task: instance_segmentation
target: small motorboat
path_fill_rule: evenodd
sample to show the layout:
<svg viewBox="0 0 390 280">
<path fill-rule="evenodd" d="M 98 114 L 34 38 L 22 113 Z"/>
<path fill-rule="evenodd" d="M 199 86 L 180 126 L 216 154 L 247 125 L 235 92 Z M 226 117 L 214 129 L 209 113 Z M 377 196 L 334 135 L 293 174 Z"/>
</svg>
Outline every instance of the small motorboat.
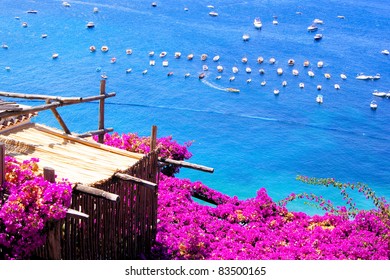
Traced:
<svg viewBox="0 0 390 280">
<path fill-rule="evenodd" d="M 8 45 L 7 44 L 3 44 L 2 43 L 1 48 L 6 49 L 8 49 Z"/>
<path fill-rule="evenodd" d="M 166 53 L 168 52 L 164 51 L 160 53 L 159 57 L 162 58 L 166 56 L 168 54 Z"/>
<path fill-rule="evenodd" d="M 127 55 L 131 55 L 133 53 L 132 49 L 126 49 L 126 53 Z"/>
<path fill-rule="evenodd" d="M 172 70 L 171 72 L 169 72 L 168 71 L 167 76 L 172 76 L 173 74 Z"/>
<path fill-rule="evenodd" d="M 94 28 L 95 26 L 94 22 L 91 21 L 87 23 L 86 26 L 88 28 Z"/>
<path fill-rule="evenodd" d="M 324 64 L 324 62 L 323 61 L 319 61 L 318 60 L 317 65 L 318 68 L 322 68 Z"/>
<path fill-rule="evenodd" d="M 380 79 L 381 75 L 380 77 L 380 74 L 375 74 L 377 75 L 371 76 L 372 81 L 373 80 L 376 80 Z"/>
<path fill-rule="evenodd" d="M 52 56 L 52 59 L 56 59 L 60 56 L 59 55 L 58 53 L 54 53 Z"/>
<path fill-rule="evenodd" d="M 110 63 L 113 63 L 111 64 L 115 63 L 117 59 L 114 57 L 113 56 L 110 60 Z"/>
<path fill-rule="evenodd" d="M 305 60 L 303 64 L 304 67 L 308 67 L 310 64 L 311 63 L 307 60 Z"/>
<path fill-rule="evenodd" d="M 208 56 L 207 54 L 202 54 L 201 57 L 202 62 L 203 61 L 207 60 Z"/>
<path fill-rule="evenodd" d="M 313 22 L 315 24 L 323 24 L 324 23 L 323 20 L 319 19 L 314 19 Z"/>
<path fill-rule="evenodd" d="M 264 59 L 263 57 L 259 56 L 257 59 L 257 63 L 259 64 L 263 63 Z"/>
<path fill-rule="evenodd" d="M 229 79 L 230 83 L 231 82 L 235 80 L 235 76 L 231 76 Z"/>
<path fill-rule="evenodd" d="M 319 33 L 317 33 L 316 35 L 315 33 L 314 40 L 317 41 L 318 41 L 322 39 L 323 37 L 323 35 Z"/>
<path fill-rule="evenodd" d="M 346 75 L 342 73 L 343 74 L 340 74 L 341 79 L 345 80 L 346 78 L 347 80 L 347 76 Z"/>
<path fill-rule="evenodd" d="M 250 35 L 248 34 L 243 34 L 242 38 L 244 42 L 245 41 L 249 41 L 250 37 Z"/>
<path fill-rule="evenodd" d="M 200 73 L 198 77 L 199 79 L 203 79 L 205 77 L 205 73 Z"/>
<path fill-rule="evenodd" d="M 208 66 L 207 65 L 203 65 L 202 67 L 203 71 L 208 71 Z"/>
<path fill-rule="evenodd" d="M 293 69 L 292 72 L 292 73 L 294 76 L 298 76 L 299 75 L 299 71 L 297 69 Z"/>
<path fill-rule="evenodd" d="M 149 63 L 150 66 L 154 66 L 155 64 L 155 60 L 150 60 Z"/>
<path fill-rule="evenodd" d="M 265 86 L 266 85 L 266 81 L 265 80 L 261 82 L 261 86 Z"/>
<path fill-rule="evenodd" d="M 260 18 L 258 17 L 255 18 L 253 23 L 255 28 L 260 29 L 262 28 L 262 22 Z"/>
<path fill-rule="evenodd" d="M 241 60 L 243 64 L 244 62 L 244 64 L 248 62 L 248 58 L 247 57 L 243 57 Z"/>
<path fill-rule="evenodd" d="M 280 91 L 278 89 L 274 89 L 273 93 L 276 95 L 278 95 Z"/>
<path fill-rule="evenodd" d="M 300 84 L 299 82 L 299 87 L 302 88 L 304 88 L 304 83 L 302 81 Z"/>
<path fill-rule="evenodd" d="M 156 7 L 157 6 L 157 2 L 152 2 L 151 5 L 152 7 Z"/>
<path fill-rule="evenodd" d="M 22 27 L 27 28 L 25 27 L 29 27 L 28 26 L 27 22 L 22 22 Z"/>
<path fill-rule="evenodd" d="M 343 15 L 338 15 L 337 18 L 341 19 L 345 19 L 345 16 Z"/>
<path fill-rule="evenodd" d="M 390 51 L 386 49 L 387 50 L 382 50 L 381 53 L 385 55 L 389 55 L 390 53 Z"/>
<path fill-rule="evenodd" d="M 190 77 L 190 73 L 186 73 L 185 75 L 185 79 L 186 78 Z"/>
<path fill-rule="evenodd" d="M 278 20 L 277 19 L 273 19 L 272 24 L 274 25 L 278 25 Z"/>
<path fill-rule="evenodd" d="M 230 87 L 225 89 L 229 92 L 239 93 L 240 91 L 240 90 L 236 88 L 232 88 Z"/>
<path fill-rule="evenodd" d="M 41 38 L 47 38 L 48 35 L 44 33 L 44 34 L 41 35 Z"/>
<path fill-rule="evenodd" d="M 277 71 L 277 72 L 278 75 L 282 75 L 283 73 L 283 69 L 282 68 L 278 68 Z"/>
<path fill-rule="evenodd" d="M 194 56 L 193 54 L 189 54 L 187 57 L 188 60 L 192 60 Z"/>
<path fill-rule="evenodd" d="M 239 70 L 238 67 L 234 66 L 232 68 L 232 72 L 234 73 L 238 73 Z"/>
<path fill-rule="evenodd" d="M 310 24 L 312 25 L 308 26 L 307 30 L 310 32 L 313 32 L 318 30 L 318 27 L 314 24 Z"/>
<path fill-rule="evenodd" d="M 323 102 L 323 95 L 317 95 L 316 100 L 317 103 L 322 104 Z"/>
<path fill-rule="evenodd" d="M 223 76 L 220 75 L 216 76 L 216 80 L 220 80 L 222 77 Z"/>
<path fill-rule="evenodd" d="M 282 86 L 285 87 L 287 86 L 287 81 L 285 79 L 282 83 Z"/>
<path fill-rule="evenodd" d="M 248 74 L 252 72 L 251 68 L 250 67 L 246 67 L 246 71 L 245 69 L 246 73 L 248 73 Z"/>
<path fill-rule="evenodd" d="M 357 75 L 356 78 L 356 79 L 361 80 L 366 80 L 371 79 L 371 76 L 365 75 L 361 73 Z"/>
<path fill-rule="evenodd" d="M 148 70 L 144 69 L 146 70 L 143 70 L 142 74 L 145 75 L 147 74 Z"/>
<path fill-rule="evenodd" d="M 322 86 L 321 85 L 317 85 L 317 90 L 321 90 L 322 88 Z"/>
<path fill-rule="evenodd" d="M 265 74 L 265 70 L 261 68 L 260 70 L 259 68 L 259 73 L 260 75 L 264 75 Z"/>
<path fill-rule="evenodd" d="M 61 3 L 63 4 L 62 5 L 65 7 L 71 7 L 70 3 L 69 3 L 65 1 Z"/>
<path fill-rule="evenodd" d="M 288 63 L 289 66 L 293 66 L 295 63 L 294 59 L 290 59 L 289 58 Z"/>
<path fill-rule="evenodd" d="M 149 55 L 150 57 L 154 56 L 155 52 L 153 51 L 149 51 Z"/>
<path fill-rule="evenodd" d="M 28 10 L 27 13 L 32 14 L 36 14 L 39 12 L 36 10 Z"/>
<path fill-rule="evenodd" d="M 109 78 L 108 77 L 104 72 L 102 75 L 101 73 L 101 78 L 105 80 Z"/>
<path fill-rule="evenodd" d="M 252 79 L 250 78 L 249 77 L 246 81 L 247 83 L 251 83 Z"/>
<path fill-rule="evenodd" d="M 221 56 L 217 55 L 213 57 L 213 61 L 215 62 L 219 61 L 220 57 Z"/>
<path fill-rule="evenodd" d="M 180 58 L 181 56 L 181 52 L 175 52 L 175 54 L 174 54 L 176 59 Z"/>
<path fill-rule="evenodd" d="M 315 75 L 313 71 L 311 69 L 310 71 L 309 69 L 308 74 L 310 77 L 314 77 Z"/>
<path fill-rule="evenodd" d="M 168 60 L 164 60 L 162 63 L 163 68 L 164 67 L 167 67 L 169 64 Z"/>
<path fill-rule="evenodd" d="M 100 10 L 96 7 L 93 8 L 93 13 L 98 13 L 99 11 Z"/>
<path fill-rule="evenodd" d="M 272 57 L 272 58 L 269 59 L 269 64 L 275 64 L 276 60 L 276 59 Z"/>
<path fill-rule="evenodd" d="M 217 17 L 218 15 L 218 13 L 214 11 L 210 11 L 212 12 L 209 12 L 209 15 L 213 17 Z"/>
<path fill-rule="evenodd" d="M 338 84 L 334 84 L 334 88 L 337 90 L 340 90 L 340 85 Z"/>
<path fill-rule="evenodd" d="M 374 100 L 372 102 L 371 100 L 370 107 L 372 110 L 376 110 L 378 106 L 377 102 Z"/>
<path fill-rule="evenodd" d="M 326 79 L 330 79 L 331 77 L 332 76 L 328 73 L 325 73 L 324 76 Z"/>
<path fill-rule="evenodd" d="M 105 45 L 101 47 L 101 51 L 103 52 L 107 52 L 109 50 L 108 46 Z"/>
<path fill-rule="evenodd" d="M 217 67 L 217 71 L 219 72 L 223 72 L 223 68 L 224 70 L 223 66 L 219 65 Z"/>
<path fill-rule="evenodd" d="M 132 68 L 128 68 L 127 70 L 126 68 L 126 73 L 131 73 L 132 72 Z"/>
<path fill-rule="evenodd" d="M 380 97 L 386 97 L 387 95 L 387 93 L 386 92 L 382 92 L 377 90 L 374 90 L 372 94 L 375 96 Z"/>
</svg>

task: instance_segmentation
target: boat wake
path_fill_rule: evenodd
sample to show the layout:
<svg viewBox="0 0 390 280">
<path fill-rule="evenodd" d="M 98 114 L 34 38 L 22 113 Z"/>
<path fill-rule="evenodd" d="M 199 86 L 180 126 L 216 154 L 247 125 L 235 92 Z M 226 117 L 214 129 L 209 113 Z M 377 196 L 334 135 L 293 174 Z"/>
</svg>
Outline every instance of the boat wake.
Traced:
<svg viewBox="0 0 390 280">
<path fill-rule="evenodd" d="M 228 89 L 214 84 L 204 79 L 201 80 L 201 81 L 208 86 L 215 89 L 222 91 L 228 91 Z"/>
</svg>

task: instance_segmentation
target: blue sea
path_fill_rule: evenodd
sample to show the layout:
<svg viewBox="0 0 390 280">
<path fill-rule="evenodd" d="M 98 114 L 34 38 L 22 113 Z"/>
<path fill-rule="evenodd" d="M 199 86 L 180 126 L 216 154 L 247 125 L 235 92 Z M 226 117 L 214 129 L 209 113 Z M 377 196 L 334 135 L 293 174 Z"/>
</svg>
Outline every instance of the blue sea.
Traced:
<svg viewBox="0 0 390 280">
<path fill-rule="evenodd" d="M 199 181 L 226 194 L 244 199 L 254 197 L 258 189 L 265 187 L 272 198 L 279 200 L 292 193 L 311 192 L 321 195 L 337 204 L 343 203 L 338 191 L 330 188 L 311 186 L 297 181 L 295 176 L 330 177 L 343 182 L 362 182 L 374 189 L 377 195 L 390 199 L 390 99 L 372 96 L 373 90 L 390 92 L 390 56 L 382 54 L 381 50 L 390 49 L 390 7 L 387 0 L 322 0 L 314 1 L 280 0 L 249 1 L 233 0 L 179 0 L 175 1 L 161 0 L 153 8 L 150 1 L 124 1 L 114 0 L 68 1 L 69 7 L 56 0 L 1 0 L 0 5 L 0 43 L 9 47 L 0 49 L 0 91 L 67 96 L 90 96 L 99 94 L 101 75 L 107 75 L 107 92 L 115 92 L 117 96 L 106 100 L 106 126 L 120 133 L 135 132 L 142 136 L 150 135 L 152 125 L 158 125 L 158 137 L 171 135 L 180 143 L 192 141 L 190 162 L 212 167 L 216 170 L 212 174 L 183 168 L 177 177 Z M 78 133 L 98 129 L 98 103 L 65 106 L 58 109 L 71 131 Z M 41 112 L 35 121 L 60 128 L 51 112 Z M 371 208 L 372 204 L 357 194 L 353 194 L 359 208 Z M 377 80 L 356 80 L 358 73 L 382 76 Z M 307 28 L 316 19 L 322 20 L 316 32 L 308 32 Z M 297 210 L 315 213 L 304 204 L 297 203 L 290 206 Z M 252 23 L 257 16 L 263 23 L 262 29 L 256 29 Z M 324 95 L 322 105 L 315 102 L 318 94 Z M 378 110 L 372 110 L 369 103 L 376 99 Z M 313 36 L 317 33 L 323 34 L 322 40 L 314 41 Z M 227 91 L 228 87 L 240 89 L 239 94 Z M 208 55 L 206 62 L 199 59 L 203 53 Z M 186 60 L 189 53 L 194 53 L 194 60 Z M 283 68 L 283 75 L 277 75 L 276 68 Z M 97 50 L 94 54 L 88 49 L 93 44 Z M 217 65 L 225 67 L 222 73 L 217 72 Z M 300 71 L 298 76 L 292 75 L 292 68 Z M 251 37 L 247 42 L 242 39 L 244 33 Z M 256 63 L 259 56 L 265 58 L 262 64 Z M 86 24 L 91 21 L 96 25 L 87 29 Z M 101 52 L 101 46 L 108 46 L 108 52 Z M 159 54 L 166 51 L 168 56 L 160 59 Z M 287 65 L 290 58 L 296 62 L 294 66 Z M 309 68 L 302 65 L 305 59 L 310 62 Z M 317 67 L 318 60 L 325 62 L 322 68 Z M 234 65 L 240 70 L 235 74 L 231 71 Z M 206 74 L 204 79 L 197 78 L 202 71 Z M 26 104 L 37 105 L 42 103 L 21 101 Z M 215 55 L 221 56 L 218 62 L 212 61 Z M 310 69 L 315 73 L 314 77 L 307 76 Z M 162 64 L 163 59 L 170 63 L 166 68 Z M 217 16 L 209 16 L 210 11 L 218 12 Z M 181 58 L 175 58 L 175 52 L 181 52 Z M 245 65 L 241 60 L 244 56 L 249 60 Z M 275 58 L 275 64 L 269 64 L 269 58 Z M 331 74 L 330 80 L 324 77 L 325 72 Z M 155 66 L 148 65 L 151 59 L 155 60 Z M 251 67 L 252 73 L 246 73 L 246 67 Z M 339 91 L 334 88 L 335 84 L 341 85 Z M 322 91 L 317 91 L 317 85 L 322 85 Z M 273 89 L 277 89 L 281 92 L 276 96 Z M 148 55 L 151 51 L 155 52 L 154 58 Z M 57 59 L 51 58 L 54 53 L 59 55 Z M 340 77 L 342 73 L 348 77 L 344 80 Z M 203 65 L 208 65 L 208 70 L 204 72 Z M 264 75 L 259 74 L 259 69 L 264 69 Z M 117 63 L 110 63 L 114 56 Z M 32 9 L 38 13 L 26 13 Z M 281 87 L 285 79 L 287 86 Z M 131 48 L 132 54 L 125 53 Z"/>
</svg>

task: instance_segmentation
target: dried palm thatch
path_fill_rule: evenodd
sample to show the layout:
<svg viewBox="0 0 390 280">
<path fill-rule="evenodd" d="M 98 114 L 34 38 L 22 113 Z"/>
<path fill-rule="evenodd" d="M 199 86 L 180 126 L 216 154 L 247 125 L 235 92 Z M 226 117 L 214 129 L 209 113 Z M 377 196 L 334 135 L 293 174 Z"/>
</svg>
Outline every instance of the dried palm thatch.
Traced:
<svg viewBox="0 0 390 280">
<path fill-rule="evenodd" d="M 0 141 L 6 144 L 6 154 L 13 156 L 20 160 L 32 158 L 39 158 L 39 168 L 48 167 L 54 168 L 58 179 L 67 178 L 70 182 L 91 185 L 108 180 L 117 172 L 126 170 L 138 162 L 145 155 L 141 154 L 133 153 L 103 145 L 98 143 L 66 134 L 56 129 L 42 125 L 33 123 L 28 123 L 0 134 Z"/>
</svg>

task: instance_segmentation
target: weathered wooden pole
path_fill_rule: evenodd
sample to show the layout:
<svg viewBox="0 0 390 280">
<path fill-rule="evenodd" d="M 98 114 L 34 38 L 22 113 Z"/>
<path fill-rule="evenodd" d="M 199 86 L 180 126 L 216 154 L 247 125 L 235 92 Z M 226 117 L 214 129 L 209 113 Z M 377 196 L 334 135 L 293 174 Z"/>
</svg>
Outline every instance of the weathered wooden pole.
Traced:
<svg viewBox="0 0 390 280">
<path fill-rule="evenodd" d="M 58 221 L 54 221 L 56 222 L 52 222 L 49 226 L 49 231 L 47 236 L 48 252 L 48 258 L 54 260 L 60 260 L 61 258 L 61 223 Z M 44 177 L 44 179 L 50 182 L 54 183 L 55 181 L 55 172 L 54 168 L 44 167 L 43 171 Z"/>
<path fill-rule="evenodd" d="M 153 124 L 151 133 L 150 148 L 150 152 L 154 151 L 156 149 L 157 135 L 157 127 L 158 126 L 154 125 Z"/>
<path fill-rule="evenodd" d="M 4 189 L 3 189 L 5 182 L 5 175 L 6 171 L 5 162 L 5 145 L 4 143 L 0 143 L 0 207 L 3 202 L 4 196 Z"/>
<path fill-rule="evenodd" d="M 100 130 L 104 130 L 104 112 L 105 100 L 103 97 L 99 102 L 99 120 L 98 129 Z M 100 95 L 105 95 L 106 91 L 106 80 L 102 79 L 100 83 Z M 104 134 L 99 134 L 98 137 L 98 141 L 99 143 L 103 143 L 104 141 Z"/>
</svg>

